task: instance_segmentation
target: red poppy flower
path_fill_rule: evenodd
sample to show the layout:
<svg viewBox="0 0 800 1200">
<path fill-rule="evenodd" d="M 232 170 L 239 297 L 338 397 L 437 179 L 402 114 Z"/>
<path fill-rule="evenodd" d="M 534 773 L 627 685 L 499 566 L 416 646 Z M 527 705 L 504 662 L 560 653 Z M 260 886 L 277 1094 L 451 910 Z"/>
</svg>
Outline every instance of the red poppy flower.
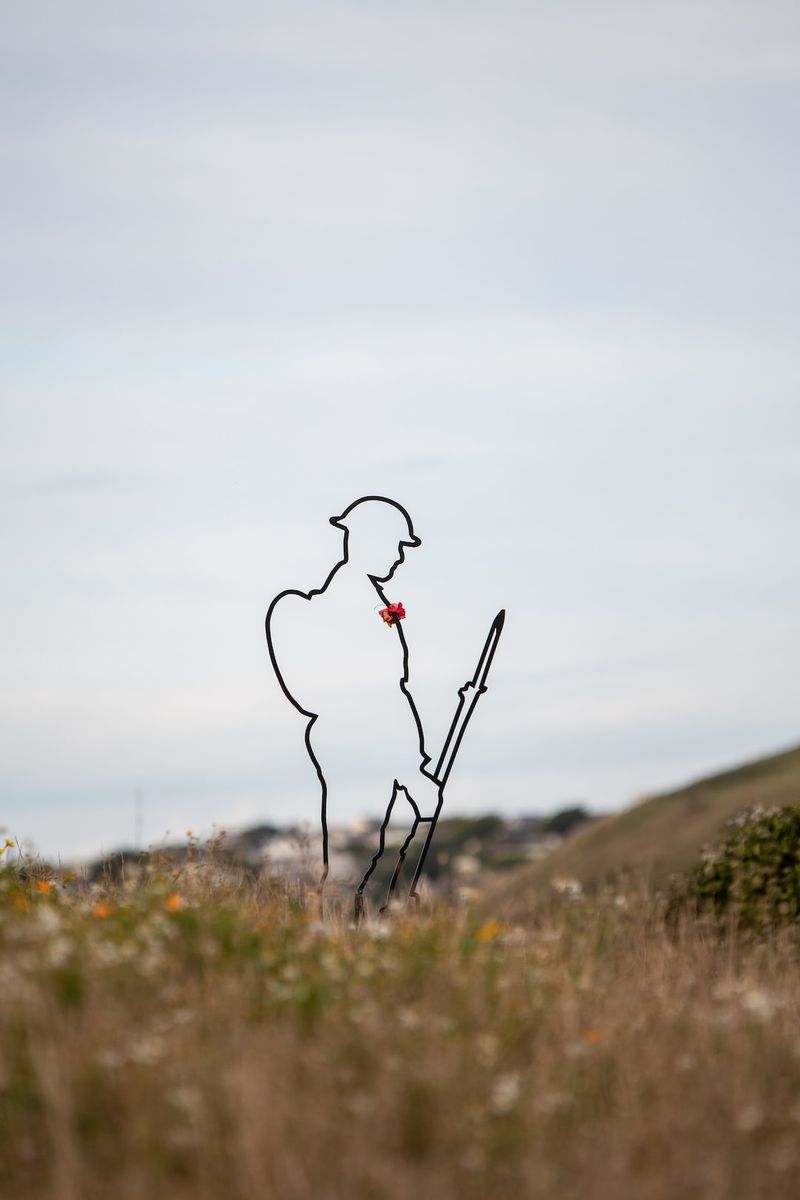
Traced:
<svg viewBox="0 0 800 1200">
<path fill-rule="evenodd" d="M 379 615 L 389 626 L 394 625 L 396 622 L 405 618 L 406 612 L 402 603 L 398 602 L 380 610 Z"/>
</svg>

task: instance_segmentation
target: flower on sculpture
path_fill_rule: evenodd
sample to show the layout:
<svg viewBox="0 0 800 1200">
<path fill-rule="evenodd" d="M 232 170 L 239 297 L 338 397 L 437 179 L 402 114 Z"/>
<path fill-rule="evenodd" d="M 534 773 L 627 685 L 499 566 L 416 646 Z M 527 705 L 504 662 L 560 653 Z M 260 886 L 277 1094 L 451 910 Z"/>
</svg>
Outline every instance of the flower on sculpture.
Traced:
<svg viewBox="0 0 800 1200">
<path fill-rule="evenodd" d="M 390 604 L 386 607 L 380 610 L 379 615 L 388 625 L 393 626 L 396 622 L 405 618 L 406 612 L 402 603 L 399 602 L 394 604 Z"/>
</svg>

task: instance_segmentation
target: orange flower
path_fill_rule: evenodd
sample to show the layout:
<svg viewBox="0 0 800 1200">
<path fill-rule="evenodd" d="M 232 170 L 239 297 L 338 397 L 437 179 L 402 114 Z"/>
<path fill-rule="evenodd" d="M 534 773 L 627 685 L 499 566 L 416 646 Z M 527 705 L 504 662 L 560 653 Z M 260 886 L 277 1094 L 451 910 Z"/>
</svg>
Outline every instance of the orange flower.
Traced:
<svg viewBox="0 0 800 1200">
<path fill-rule="evenodd" d="M 37 888 L 39 892 L 44 893 L 48 893 L 52 890 L 54 886 L 52 882 L 47 880 L 39 880 L 37 883 Z"/>
<path fill-rule="evenodd" d="M 475 934 L 476 940 L 482 943 L 488 943 L 494 940 L 499 936 L 503 929 L 502 924 L 495 919 L 489 917 L 480 927 Z"/>
<path fill-rule="evenodd" d="M 171 894 L 168 898 L 166 904 L 167 911 L 174 913 L 179 911 L 183 906 L 183 897 L 177 892 Z"/>
<path fill-rule="evenodd" d="M 91 913 L 95 918 L 104 919 L 110 916 L 111 912 L 110 906 L 104 903 L 97 903 L 91 908 Z"/>
<path fill-rule="evenodd" d="M 598 1044 L 605 1038 L 605 1033 L 602 1029 L 596 1028 L 589 1028 L 583 1032 L 581 1036 L 586 1043 L 592 1045 Z"/>
</svg>

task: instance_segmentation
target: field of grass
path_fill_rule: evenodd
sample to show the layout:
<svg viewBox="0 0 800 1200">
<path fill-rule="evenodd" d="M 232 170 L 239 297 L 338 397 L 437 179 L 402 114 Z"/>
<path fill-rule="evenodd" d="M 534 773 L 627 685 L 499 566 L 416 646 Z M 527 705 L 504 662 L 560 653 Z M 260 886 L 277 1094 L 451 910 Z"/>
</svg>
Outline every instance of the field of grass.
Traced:
<svg viewBox="0 0 800 1200">
<path fill-rule="evenodd" d="M 800 790 L 800 747 L 708 777 L 666 794 L 653 796 L 621 812 L 591 822 L 566 839 L 555 852 L 501 880 L 491 897 L 491 904 L 514 919 L 522 917 L 550 887 L 552 881 L 564 877 L 578 880 L 584 887 L 597 886 L 625 874 L 646 885 L 663 886 L 671 873 L 687 870 L 697 858 L 703 846 L 719 839 L 727 822 L 740 811 L 756 805 L 777 806 L 796 803 Z"/>
<path fill-rule="evenodd" d="M 574 892 L 558 896 L 526 926 L 508 926 L 469 907 L 401 914 L 356 929 L 341 915 L 320 920 L 316 897 L 223 874 L 210 853 L 178 871 L 92 889 L 77 882 L 0 870 L 0 1196 L 67 1200 L 270 1200 L 394 1200 L 422 1194 L 438 1200 L 484 1200 L 498 1196 L 619 1200 L 747 1200 L 795 1196 L 800 1164 L 800 955 L 793 935 L 744 947 L 690 924 L 670 938 L 658 900 L 610 893 L 589 900 Z"/>
<path fill-rule="evenodd" d="M 535 911 L 526 925 L 508 926 L 473 907 L 440 908 L 353 927 L 344 914 L 320 920 L 316 899 L 261 881 L 227 877 L 210 854 L 177 871 L 93 889 L 54 877 L 0 869 L 0 1196 L 57 1200 L 364 1200 L 482 1200 L 513 1195 L 545 1200 L 756 1200 L 796 1196 L 800 1157 L 800 955 L 792 933 L 747 946 L 689 924 L 669 936 L 658 899 L 620 894 L 562 894 Z"/>
</svg>

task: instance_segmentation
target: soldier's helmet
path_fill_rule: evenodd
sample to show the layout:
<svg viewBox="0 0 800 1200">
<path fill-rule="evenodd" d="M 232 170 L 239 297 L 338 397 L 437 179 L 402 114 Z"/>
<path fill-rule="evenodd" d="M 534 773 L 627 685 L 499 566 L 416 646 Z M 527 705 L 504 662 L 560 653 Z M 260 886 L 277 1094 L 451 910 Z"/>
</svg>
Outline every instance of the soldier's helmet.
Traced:
<svg viewBox="0 0 800 1200">
<path fill-rule="evenodd" d="M 421 542 L 414 532 L 410 517 L 401 504 L 382 496 L 363 496 L 344 509 L 341 515 L 331 518 L 331 525 L 344 530 L 345 534 L 353 534 L 355 539 L 368 539 L 372 541 L 377 537 L 386 546 L 420 546 Z"/>
</svg>

